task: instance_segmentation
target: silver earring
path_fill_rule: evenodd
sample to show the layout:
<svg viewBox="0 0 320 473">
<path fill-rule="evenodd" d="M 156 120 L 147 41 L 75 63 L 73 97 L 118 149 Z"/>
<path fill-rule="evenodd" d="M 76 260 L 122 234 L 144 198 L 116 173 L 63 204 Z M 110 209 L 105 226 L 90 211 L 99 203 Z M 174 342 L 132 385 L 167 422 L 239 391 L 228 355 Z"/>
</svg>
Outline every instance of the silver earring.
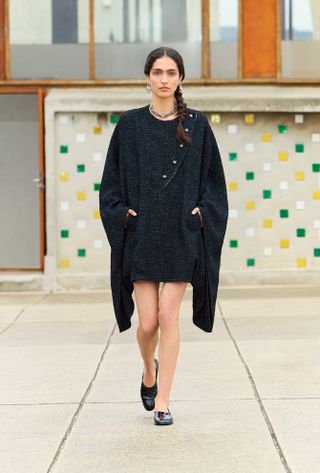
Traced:
<svg viewBox="0 0 320 473">
<path fill-rule="evenodd" d="M 181 83 L 177 85 L 179 86 L 178 87 L 181 94 L 183 93 L 182 83 Z"/>
<path fill-rule="evenodd" d="M 150 83 L 147 83 L 146 89 L 148 93 L 151 93 L 152 90 L 151 85 Z"/>
</svg>

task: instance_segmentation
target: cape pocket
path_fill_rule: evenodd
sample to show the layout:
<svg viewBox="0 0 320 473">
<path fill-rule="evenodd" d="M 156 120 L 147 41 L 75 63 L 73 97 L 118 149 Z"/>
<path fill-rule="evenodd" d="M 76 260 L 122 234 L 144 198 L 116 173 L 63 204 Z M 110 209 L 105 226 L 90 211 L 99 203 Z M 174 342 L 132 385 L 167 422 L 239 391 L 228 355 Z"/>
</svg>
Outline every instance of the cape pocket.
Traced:
<svg viewBox="0 0 320 473">
<path fill-rule="evenodd" d="M 130 231 L 134 231 L 136 227 L 138 215 L 137 216 L 133 216 L 130 212 L 126 218 L 126 224 L 125 226 L 126 230 Z"/>
<path fill-rule="evenodd" d="M 190 230 L 196 231 L 201 229 L 202 225 L 202 219 L 198 211 L 194 214 L 190 213 L 192 212 L 190 211 L 187 218 L 187 225 Z"/>
</svg>

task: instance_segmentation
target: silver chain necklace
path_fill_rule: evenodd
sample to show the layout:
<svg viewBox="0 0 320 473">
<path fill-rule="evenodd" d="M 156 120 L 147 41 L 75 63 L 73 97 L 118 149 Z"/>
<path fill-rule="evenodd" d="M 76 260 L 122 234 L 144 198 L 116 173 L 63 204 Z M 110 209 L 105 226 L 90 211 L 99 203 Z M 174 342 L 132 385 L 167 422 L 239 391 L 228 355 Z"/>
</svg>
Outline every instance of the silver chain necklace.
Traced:
<svg viewBox="0 0 320 473">
<path fill-rule="evenodd" d="M 150 102 L 149 109 L 150 113 L 157 117 L 161 118 L 165 118 L 176 113 L 177 109 L 177 103 L 175 102 L 174 108 L 170 111 L 169 112 L 161 113 L 156 112 L 153 108 L 153 104 L 151 103 Z"/>
</svg>

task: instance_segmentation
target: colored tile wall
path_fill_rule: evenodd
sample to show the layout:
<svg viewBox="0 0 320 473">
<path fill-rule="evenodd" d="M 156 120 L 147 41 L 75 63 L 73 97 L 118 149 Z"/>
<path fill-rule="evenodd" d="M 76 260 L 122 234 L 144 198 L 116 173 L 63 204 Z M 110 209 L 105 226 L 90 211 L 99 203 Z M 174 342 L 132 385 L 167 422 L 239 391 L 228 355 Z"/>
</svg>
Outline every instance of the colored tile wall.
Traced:
<svg viewBox="0 0 320 473">
<path fill-rule="evenodd" d="M 283 269 L 320 268 L 320 123 L 318 114 L 270 113 L 208 113 L 207 116 L 213 127 L 223 158 L 227 180 L 230 209 L 230 216 L 222 260 L 222 267 L 228 269 L 247 269 L 251 271 L 255 269 Z"/>
<path fill-rule="evenodd" d="M 289 113 L 223 113 L 207 112 L 207 116 L 216 136 L 223 160 L 227 182 L 230 211 L 228 225 L 221 263 L 224 270 L 287 269 L 320 268 L 320 126 L 319 115 L 314 113 L 299 114 Z M 105 272 L 109 266 L 109 246 L 100 220 L 98 197 L 99 186 L 108 144 L 119 115 L 115 113 L 56 113 L 57 220 L 58 266 L 62 272 Z"/>
</svg>

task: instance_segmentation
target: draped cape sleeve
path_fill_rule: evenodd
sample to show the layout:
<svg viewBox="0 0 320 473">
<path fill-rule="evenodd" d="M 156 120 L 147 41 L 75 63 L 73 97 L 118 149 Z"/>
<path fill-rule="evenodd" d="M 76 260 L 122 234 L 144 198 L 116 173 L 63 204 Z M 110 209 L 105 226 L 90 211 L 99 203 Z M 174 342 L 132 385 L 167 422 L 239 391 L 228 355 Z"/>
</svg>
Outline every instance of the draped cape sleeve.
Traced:
<svg viewBox="0 0 320 473">
<path fill-rule="evenodd" d="M 125 227 L 127 212 L 130 207 L 126 205 L 125 198 L 121 184 L 120 165 L 120 131 L 123 119 L 122 115 L 114 129 L 110 140 L 99 190 L 99 208 L 101 220 L 111 249 L 110 280 L 114 310 L 118 326 L 120 332 L 124 331 L 131 327 L 131 317 L 134 311 L 134 302 L 132 298 L 132 293 L 134 288 L 132 282 L 122 279 L 122 269 L 123 247 L 125 236 Z"/>
<path fill-rule="evenodd" d="M 222 249 L 227 226 L 228 214 L 228 202 L 225 176 L 220 151 L 214 134 L 208 120 L 206 120 L 202 154 L 203 159 L 199 200 L 197 205 L 200 209 L 202 217 L 203 225 L 201 229 L 205 254 L 205 265 L 196 273 L 192 283 L 193 287 L 193 321 L 196 326 L 207 332 L 211 332 L 213 327 L 218 286 L 219 282 L 219 274 Z"/>
</svg>

